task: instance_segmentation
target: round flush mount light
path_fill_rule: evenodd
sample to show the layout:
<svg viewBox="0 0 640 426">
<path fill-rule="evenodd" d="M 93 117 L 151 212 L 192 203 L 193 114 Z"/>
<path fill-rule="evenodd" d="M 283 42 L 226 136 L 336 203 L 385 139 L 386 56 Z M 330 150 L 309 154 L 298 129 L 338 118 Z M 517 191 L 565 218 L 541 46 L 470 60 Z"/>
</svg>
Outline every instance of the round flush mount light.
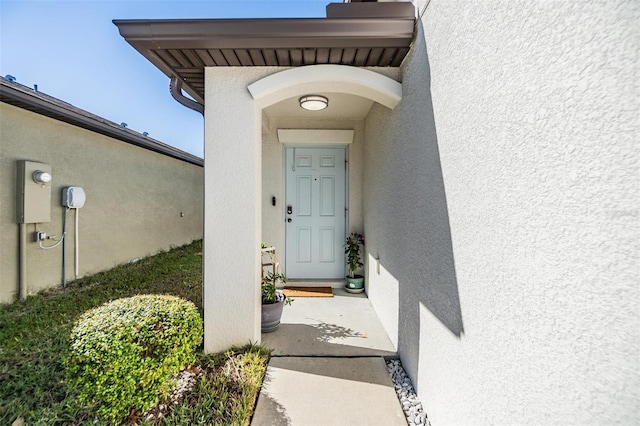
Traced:
<svg viewBox="0 0 640 426">
<path fill-rule="evenodd" d="M 328 100 L 326 97 L 318 95 L 307 95 L 300 98 L 299 101 L 300 107 L 306 110 L 313 111 L 319 111 L 324 109 L 328 107 Z"/>
</svg>

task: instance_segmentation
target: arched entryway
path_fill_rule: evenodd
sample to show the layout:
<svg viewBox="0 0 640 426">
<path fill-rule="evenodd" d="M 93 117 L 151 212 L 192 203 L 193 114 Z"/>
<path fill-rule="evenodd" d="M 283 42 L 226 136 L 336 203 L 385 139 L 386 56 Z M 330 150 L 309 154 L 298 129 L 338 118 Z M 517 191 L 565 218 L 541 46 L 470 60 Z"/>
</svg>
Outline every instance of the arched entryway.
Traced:
<svg viewBox="0 0 640 426">
<path fill-rule="evenodd" d="M 205 350 L 210 351 L 221 350 L 230 346 L 260 340 L 260 300 L 258 283 L 260 274 L 259 248 L 262 238 L 264 197 L 271 197 L 263 192 L 262 182 L 266 166 L 262 162 L 263 112 L 268 108 L 291 99 L 312 93 L 329 93 L 364 98 L 393 109 L 402 98 L 402 85 L 394 79 L 367 69 L 338 65 L 315 65 L 282 70 L 275 68 L 207 68 L 205 74 L 205 265 L 204 305 L 205 309 Z"/>
<path fill-rule="evenodd" d="M 399 82 L 381 74 L 362 68 L 339 65 L 314 65 L 303 67 L 293 68 L 267 76 L 249 85 L 248 89 L 258 106 L 264 108 L 286 99 L 316 92 L 326 92 L 350 94 L 370 99 L 393 110 L 402 98 L 402 86 Z"/>
</svg>

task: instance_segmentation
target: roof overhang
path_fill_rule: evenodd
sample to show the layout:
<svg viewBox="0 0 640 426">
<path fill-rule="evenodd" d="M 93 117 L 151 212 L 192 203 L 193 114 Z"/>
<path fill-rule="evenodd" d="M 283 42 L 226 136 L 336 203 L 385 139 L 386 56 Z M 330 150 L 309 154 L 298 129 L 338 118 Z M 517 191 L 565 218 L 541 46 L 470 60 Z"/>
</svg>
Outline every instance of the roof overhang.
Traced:
<svg viewBox="0 0 640 426">
<path fill-rule="evenodd" d="M 113 20 L 125 40 L 170 78 L 176 78 L 183 82 L 183 89 L 198 102 L 204 104 L 204 68 L 219 66 L 275 66 L 292 67 L 322 64 L 335 64 L 362 67 L 396 67 L 400 65 L 410 48 L 414 33 L 415 9 L 411 2 L 393 2 L 389 3 L 335 3 L 327 5 L 327 18 L 275 19 L 200 19 L 178 20 Z"/>
</svg>

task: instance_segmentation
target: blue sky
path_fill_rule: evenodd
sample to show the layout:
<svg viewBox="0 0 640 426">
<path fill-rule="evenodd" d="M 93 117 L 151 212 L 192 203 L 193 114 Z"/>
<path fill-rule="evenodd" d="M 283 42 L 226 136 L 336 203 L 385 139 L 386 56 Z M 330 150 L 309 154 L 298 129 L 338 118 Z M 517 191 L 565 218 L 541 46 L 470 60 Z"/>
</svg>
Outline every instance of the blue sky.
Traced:
<svg viewBox="0 0 640 426">
<path fill-rule="evenodd" d="M 129 128 L 141 132 L 148 131 L 151 137 L 199 156 L 203 155 L 203 119 L 200 114 L 182 106 L 172 99 L 168 90 L 169 79 L 132 48 L 119 34 L 112 19 L 211 18 L 307 17 L 325 17 L 325 6 L 332 0 L 262 1 L 238 0 L 165 1 L 147 0 L 113 1 L 101 0 L 69 1 L 49 0 L 0 0 L 0 76 L 12 75 L 22 84 L 32 87 L 37 84 L 38 90 L 117 123 L 126 122 Z"/>
</svg>

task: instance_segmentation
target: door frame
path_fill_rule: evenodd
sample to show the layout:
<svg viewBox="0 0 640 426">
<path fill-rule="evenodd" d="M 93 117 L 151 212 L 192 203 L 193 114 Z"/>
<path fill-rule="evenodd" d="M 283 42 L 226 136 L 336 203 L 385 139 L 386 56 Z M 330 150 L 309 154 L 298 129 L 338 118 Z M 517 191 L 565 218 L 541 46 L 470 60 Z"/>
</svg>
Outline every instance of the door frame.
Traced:
<svg viewBox="0 0 640 426">
<path fill-rule="evenodd" d="M 349 200 L 350 196 L 349 192 L 350 182 L 350 169 L 349 148 L 350 144 L 321 144 L 297 143 L 295 144 L 283 144 L 282 155 L 282 171 L 283 175 L 282 184 L 282 193 L 287 194 L 287 149 L 306 148 L 313 148 L 317 149 L 330 148 L 344 148 L 345 152 L 345 159 L 346 163 L 345 170 L 345 222 L 343 242 L 349 234 L 349 223 L 350 209 Z M 283 239 L 285 246 L 283 252 L 285 253 L 281 262 L 286 272 L 287 255 L 287 229 L 286 224 L 283 228 Z M 286 214 L 283 209 L 282 220 L 286 222 Z M 343 255 L 344 270 L 346 274 L 346 264 L 344 254 Z M 283 201 L 286 206 L 286 194 Z M 310 280 L 314 278 L 304 278 Z"/>
</svg>

